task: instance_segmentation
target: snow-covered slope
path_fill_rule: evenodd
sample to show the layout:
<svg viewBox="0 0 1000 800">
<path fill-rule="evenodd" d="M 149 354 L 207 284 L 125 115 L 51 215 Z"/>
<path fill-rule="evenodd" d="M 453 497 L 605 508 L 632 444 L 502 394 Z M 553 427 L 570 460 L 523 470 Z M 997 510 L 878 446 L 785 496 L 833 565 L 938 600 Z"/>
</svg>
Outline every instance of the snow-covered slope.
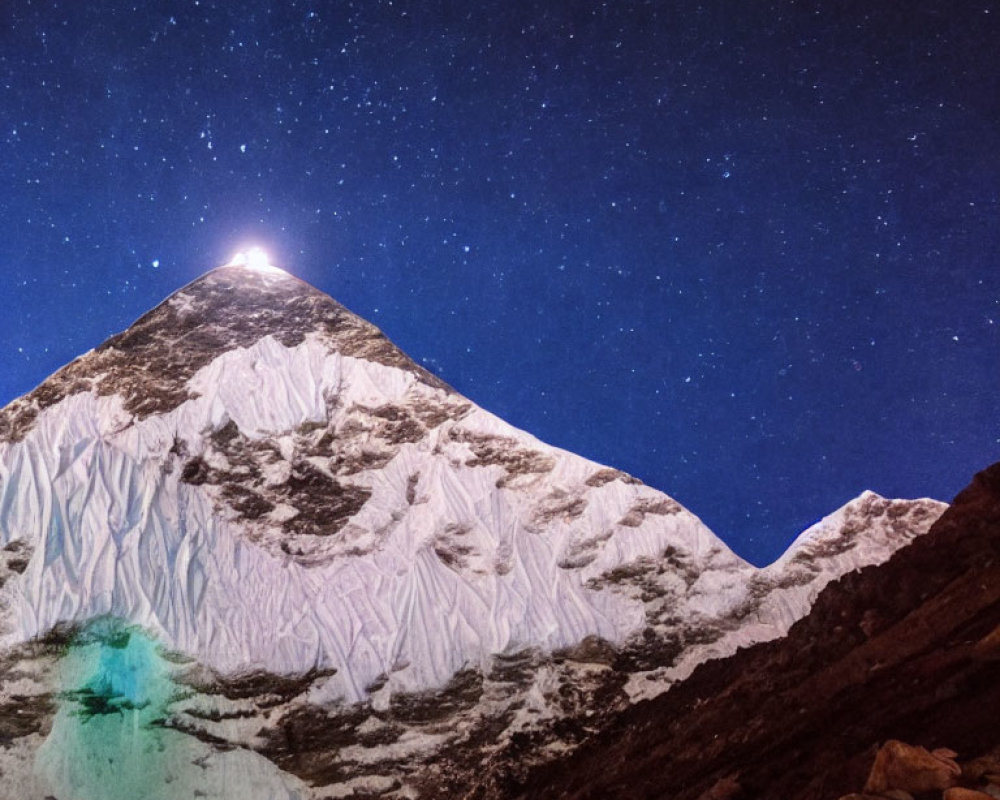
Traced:
<svg viewBox="0 0 1000 800">
<path fill-rule="evenodd" d="M 205 796 L 312 796 L 303 782 L 368 792 L 424 793 L 489 756 L 507 752 L 527 735 L 537 751 L 572 747 L 596 713 L 663 690 L 703 659 L 786 632 L 826 582 L 863 564 L 878 562 L 928 526 L 944 507 L 929 501 L 887 501 L 867 493 L 802 536 L 783 559 L 763 571 L 748 566 L 677 502 L 622 473 L 541 443 L 471 403 L 409 360 L 375 328 L 281 270 L 216 269 L 171 297 L 125 332 L 63 369 L 32 393 L 0 411 L 0 640 L 12 669 L 38 657 L 39 642 L 53 642 L 51 658 L 104 642 L 151 637 L 169 658 L 156 675 L 191 689 L 180 705 L 165 701 L 151 728 L 211 744 L 205 763 L 229 775 L 232 747 L 283 769 L 279 794 L 209 794 Z M 67 736 L 53 703 L 18 741 L 22 796 L 66 795 L 72 757 L 50 755 Z M 138 702 L 112 679 L 123 663 L 118 652 L 93 656 L 92 674 L 72 691 Z M 49 698 L 68 689 L 37 666 L 35 688 L 3 683 L 3 697 Z M 50 730 L 42 755 L 29 742 Z M 289 744 L 308 730 L 309 746 Z M 105 637 L 89 633 L 98 619 Z M 567 736 L 566 719 L 581 730 Z"/>
</svg>

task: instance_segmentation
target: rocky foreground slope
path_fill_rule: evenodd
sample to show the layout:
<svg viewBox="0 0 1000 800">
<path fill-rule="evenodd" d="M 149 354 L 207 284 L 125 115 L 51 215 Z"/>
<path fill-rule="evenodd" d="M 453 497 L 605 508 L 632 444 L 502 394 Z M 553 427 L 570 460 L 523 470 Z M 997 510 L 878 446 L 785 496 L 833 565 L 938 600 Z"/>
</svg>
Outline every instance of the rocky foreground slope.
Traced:
<svg viewBox="0 0 1000 800">
<path fill-rule="evenodd" d="M 491 796 L 534 798 L 756 798 L 827 800 L 866 790 L 868 797 L 939 796 L 952 786 L 1000 797 L 1000 466 L 983 470 L 927 533 L 883 563 L 846 575 L 823 590 L 809 614 L 791 628 L 787 636 L 699 666 L 689 679 L 658 698 L 626 710 L 570 758 L 535 771 L 523 785 L 509 785 Z M 954 791 L 950 800 L 975 797 Z"/>
<path fill-rule="evenodd" d="M 0 798 L 220 798 L 439 797 L 516 789 L 532 767 L 563 756 L 599 732 L 615 714 L 680 682 L 700 663 L 785 634 L 828 582 L 865 565 L 878 563 L 925 531 L 944 508 L 934 501 L 891 501 L 867 492 L 804 533 L 776 565 L 751 568 L 675 500 L 620 472 L 547 445 L 482 410 L 412 362 L 372 325 L 282 270 L 231 265 L 210 272 L 0 413 Z"/>
</svg>

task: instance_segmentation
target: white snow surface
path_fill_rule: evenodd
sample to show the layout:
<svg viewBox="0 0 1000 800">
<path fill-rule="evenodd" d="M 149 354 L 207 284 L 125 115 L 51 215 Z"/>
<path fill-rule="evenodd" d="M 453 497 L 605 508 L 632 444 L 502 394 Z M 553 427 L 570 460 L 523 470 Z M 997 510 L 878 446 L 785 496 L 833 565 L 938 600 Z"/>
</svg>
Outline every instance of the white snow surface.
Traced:
<svg viewBox="0 0 1000 800">
<path fill-rule="evenodd" d="M 247 436 L 272 438 L 305 422 L 326 420 L 330 398 L 337 409 L 407 402 L 414 394 L 442 392 L 419 384 L 410 372 L 332 353 L 312 337 L 290 350 L 267 336 L 252 347 L 226 352 L 190 379 L 193 398 L 171 412 L 137 421 L 123 411 L 119 397 L 79 393 L 44 411 L 23 442 L 0 445 L 0 546 L 23 539 L 34 551 L 27 570 L 4 585 L 0 598 L 6 606 L 4 644 L 11 645 L 47 631 L 55 623 L 112 614 L 149 628 L 168 644 L 224 672 L 252 669 L 294 674 L 316 666 L 337 668 L 329 690 L 349 700 L 360 699 L 377 676 L 391 673 L 397 688 L 416 689 L 440 685 L 463 666 L 480 664 L 491 654 L 532 645 L 550 649 L 573 644 L 590 634 L 618 642 L 643 624 L 642 606 L 618 595 L 585 589 L 586 577 L 643 556 L 654 557 L 669 543 L 703 557 L 721 544 L 697 519 L 686 513 L 615 532 L 585 571 L 565 570 L 556 565 L 563 548 L 594 530 L 612 528 L 639 497 L 659 494 L 648 488 L 614 481 L 592 489 L 585 513 L 570 523 L 557 520 L 540 531 L 527 519 L 537 498 L 528 475 L 525 488 L 497 489 L 499 466 L 470 467 L 463 465 L 464 445 L 446 440 L 447 422 L 420 442 L 403 445 L 388 466 L 357 478 L 373 490 L 372 497 L 351 523 L 366 551 L 341 555 L 325 565 L 306 567 L 247 541 L 237 523 L 219 514 L 205 488 L 182 483 L 169 450 L 178 437 L 196 454 L 205 447 L 207 436 L 232 419 Z M 555 468 L 545 475 L 545 487 L 580 487 L 599 465 L 542 444 L 476 407 L 461 422 L 462 430 L 510 438 L 553 457 Z M 476 569 L 455 570 L 438 558 L 432 546 L 444 520 L 469 527 L 462 543 L 476 547 Z M 408 476 L 419 473 L 418 501 L 409 506 L 401 496 Z"/>
<path fill-rule="evenodd" d="M 729 599 L 730 607 L 700 605 L 699 609 L 709 620 L 716 614 L 724 634 L 711 643 L 686 649 L 671 668 L 662 672 L 653 683 L 631 675 L 627 690 L 633 701 L 654 696 L 672 683 L 686 679 L 698 664 L 710 659 L 727 657 L 743 647 L 785 636 L 792 624 L 806 615 L 823 588 L 841 576 L 864 567 L 884 562 L 896 551 L 927 531 L 948 505 L 929 498 L 913 500 L 889 500 L 871 491 L 866 491 L 800 534 L 778 560 L 748 576 L 744 573 L 710 577 L 715 581 L 723 581 L 729 590 L 701 592 L 702 604 L 723 596 Z M 724 624 L 735 617 L 739 624 Z"/>
<path fill-rule="evenodd" d="M 536 647 L 547 650 L 574 645 L 590 635 L 621 643 L 647 625 L 645 603 L 634 593 L 593 586 L 615 569 L 659 560 L 668 547 L 682 554 L 700 576 L 678 601 L 677 614 L 693 621 L 729 615 L 761 581 L 770 585 L 806 565 L 805 581 L 772 593 L 739 631 L 713 648 L 714 653 L 782 633 L 807 610 L 821 585 L 851 569 L 883 560 L 904 542 L 889 531 L 828 560 L 793 557 L 839 524 L 830 518 L 804 535 L 781 561 L 761 572 L 739 559 L 694 516 L 683 509 L 640 514 L 640 522 L 622 523 L 636 507 L 672 500 L 647 486 L 618 479 L 586 482 L 604 467 L 544 444 L 473 405 L 465 416 L 441 423 L 420 441 L 402 443 L 387 465 L 351 477 L 372 495 L 330 546 L 327 559 L 309 566 L 260 543 L 296 510 L 280 505 L 248 535 L 247 524 L 221 511 L 210 486 L 181 482 L 181 461 L 172 449 L 179 438 L 191 454 L 215 458 L 208 437 L 232 420 L 248 438 L 270 441 L 285 458 L 291 458 L 290 432 L 307 422 L 335 422 L 362 408 L 419 403 L 455 395 L 419 382 L 412 372 L 331 352 L 312 335 L 291 349 L 266 336 L 251 347 L 228 351 L 198 371 L 188 383 L 193 397 L 171 412 L 137 420 L 124 410 L 120 398 L 79 392 L 44 410 L 22 442 L 0 444 L 0 548 L 19 541 L 32 553 L 26 570 L 0 588 L 0 645 L 11 646 L 44 633 L 57 623 L 113 614 L 146 627 L 167 644 L 224 673 L 261 669 L 287 675 L 316 667 L 337 669 L 317 699 L 361 700 L 379 676 L 389 676 L 394 691 L 441 687 L 461 668 L 486 666 L 492 654 Z M 551 471 L 517 475 L 506 482 L 502 464 L 471 466 L 469 444 L 455 430 L 543 454 L 553 462 Z M 288 479 L 289 465 L 270 465 L 266 480 L 278 484 Z M 441 558 L 440 548 L 457 548 L 457 559 Z"/>
</svg>

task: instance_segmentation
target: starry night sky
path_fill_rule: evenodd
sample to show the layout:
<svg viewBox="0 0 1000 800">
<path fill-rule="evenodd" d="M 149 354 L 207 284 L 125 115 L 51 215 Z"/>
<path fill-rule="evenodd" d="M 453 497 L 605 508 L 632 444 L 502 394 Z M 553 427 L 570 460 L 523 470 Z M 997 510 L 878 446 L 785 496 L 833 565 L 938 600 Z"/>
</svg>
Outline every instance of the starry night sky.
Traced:
<svg viewBox="0 0 1000 800">
<path fill-rule="evenodd" d="M 170 293 L 248 244 L 262 244 L 279 264 L 380 326 L 403 349 L 476 402 L 551 443 L 628 471 L 682 501 L 741 554 L 760 564 L 774 558 L 800 530 L 868 487 L 890 496 L 951 498 L 977 470 L 1000 457 L 1000 214 L 1000 68 L 996 63 L 1000 2 L 890 1 L 673 2 L 509 0 L 395 2 L 322 0 L 272 2 L 11 0 L 3 4 L 0 34 L 0 405 L 29 390 L 58 367 L 120 330 Z"/>
</svg>

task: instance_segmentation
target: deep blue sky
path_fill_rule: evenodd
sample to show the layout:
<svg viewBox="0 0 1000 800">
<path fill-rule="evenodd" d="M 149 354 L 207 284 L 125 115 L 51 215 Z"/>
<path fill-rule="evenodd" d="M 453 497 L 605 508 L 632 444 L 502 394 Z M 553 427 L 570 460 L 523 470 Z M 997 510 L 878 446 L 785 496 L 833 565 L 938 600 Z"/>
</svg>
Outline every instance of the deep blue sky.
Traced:
<svg viewBox="0 0 1000 800">
<path fill-rule="evenodd" d="M 950 497 L 1000 454 L 1000 154 L 1000 3 L 908 2 L 511 2 L 213 2 L 10 2 L 3 3 L 0 37 L 0 405 L 16 397 L 245 244 L 263 244 L 279 263 L 381 327 L 404 349 L 476 402 L 545 440 L 628 471 L 682 501 L 745 557 L 767 562 L 803 528 L 867 487 L 892 496 Z"/>
</svg>

